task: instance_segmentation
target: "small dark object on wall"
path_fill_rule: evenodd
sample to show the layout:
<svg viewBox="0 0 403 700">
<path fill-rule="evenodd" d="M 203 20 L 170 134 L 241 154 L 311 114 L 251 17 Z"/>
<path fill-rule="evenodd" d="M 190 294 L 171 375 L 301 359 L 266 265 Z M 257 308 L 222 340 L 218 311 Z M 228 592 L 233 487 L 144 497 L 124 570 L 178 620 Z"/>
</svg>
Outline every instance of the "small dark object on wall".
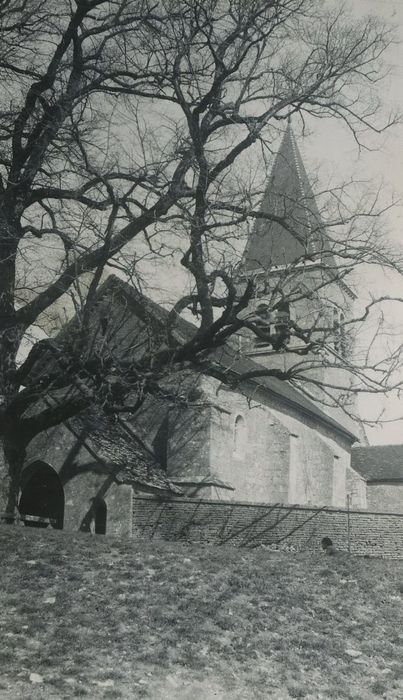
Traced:
<svg viewBox="0 0 403 700">
<path fill-rule="evenodd" d="M 328 537 L 324 537 L 321 542 L 322 547 L 325 553 L 330 556 L 335 554 L 337 550 L 336 549 L 333 544 L 331 539 Z"/>
</svg>

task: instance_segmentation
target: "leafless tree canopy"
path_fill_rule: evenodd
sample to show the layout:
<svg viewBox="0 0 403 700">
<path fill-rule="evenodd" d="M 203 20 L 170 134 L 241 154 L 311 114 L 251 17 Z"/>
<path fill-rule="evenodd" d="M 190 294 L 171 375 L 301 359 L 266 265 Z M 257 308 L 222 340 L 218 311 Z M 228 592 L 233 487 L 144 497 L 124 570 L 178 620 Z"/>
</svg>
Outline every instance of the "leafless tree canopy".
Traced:
<svg viewBox="0 0 403 700">
<path fill-rule="evenodd" d="M 394 122 L 395 116 L 383 118 L 376 97 L 376 83 L 383 77 L 382 57 L 393 37 L 389 29 L 371 18 L 356 23 L 336 4 L 297 0 L 0 0 L 0 76 L 2 95 L 0 118 L 0 378 L 2 398 L 0 430 L 15 492 L 25 446 L 37 432 L 61 422 L 104 394 L 99 385 L 110 386 L 111 368 L 98 344 L 87 342 L 98 288 L 105 266 L 113 263 L 132 281 L 139 282 L 135 241 L 144 235 L 151 255 L 159 255 L 177 240 L 183 266 L 192 281 L 190 293 L 180 298 L 166 319 L 164 342 L 121 368 L 125 381 L 115 408 L 121 407 L 128 393 L 138 398 L 160 390 L 160 379 L 177 367 L 192 366 L 220 371 L 209 359 L 211 351 L 227 342 L 236 332 L 249 331 L 279 352 L 289 346 L 297 360 L 287 372 L 265 370 L 290 381 L 309 377 L 313 354 L 339 367 L 344 353 L 326 355 L 326 345 L 335 328 L 318 314 L 309 326 L 289 320 L 282 331 L 247 311 L 258 281 L 252 276 L 241 286 L 236 265 L 224 251 L 245 225 L 263 217 L 298 237 L 298 222 L 285 212 L 260 212 L 258 202 L 262 193 L 241 177 L 243 159 L 252 147 L 259 158 L 268 159 L 291 115 L 301 125 L 307 117 L 330 117 L 344 121 L 357 143 L 364 144 L 366 130 L 382 131 Z M 376 198 L 354 204 L 345 186 L 321 195 L 327 206 L 316 227 L 326 226 L 327 251 L 320 250 L 324 271 L 312 296 L 337 278 L 343 281 L 358 264 L 378 264 L 400 271 L 400 260 L 389 251 L 376 230 L 379 207 Z M 78 315 L 72 348 L 50 340 L 36 344 L 25 363 L 17 368 L 16 357 L 24 335 L 63 295 L 76 288 L 80 277 L 91 271 L 91 281 Z M 396 350 L 386 363 L 374 366 L 369 354 L 353 366 L 344 364 L 356 382 L 353 388 L 383 389 L 400 357 Z M 282 301 L 295 303 L 304 292 L 291 282 L 301 256 L 270 284 L 270 268 L 265 271 L 273 309 Z M 195 316 L 196 330 L 180 342 L 174 338 L 178 316 L 187 310 Z M 57 265 L 34 251 L 46 241 L 60 252 Z M 343 333 L 380 304 L 375 298 L 355 319 L 342 319 Z M 35 260 L 36 286 L 32 287 L 32 260 Z M 42 360 L 40 382 L 33 367 Z M 43 358 L 54 357 L 46 373 Z"/>
</svg>

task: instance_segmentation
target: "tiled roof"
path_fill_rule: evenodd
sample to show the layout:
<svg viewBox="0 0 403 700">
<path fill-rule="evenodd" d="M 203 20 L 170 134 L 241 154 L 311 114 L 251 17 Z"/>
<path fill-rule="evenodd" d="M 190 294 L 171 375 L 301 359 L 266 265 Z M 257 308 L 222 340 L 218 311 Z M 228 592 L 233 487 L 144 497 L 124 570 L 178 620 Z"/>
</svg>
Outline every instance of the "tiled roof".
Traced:
<svg viewBox="0 0 403 700">
<path fill-rule="evenodd" d="M 272 214 L 284 219 L 287 227 L 278 222 L 272 222 L 266 219 L 257 219 L 245 250 L 242 265 L 244 273 L 259 269 L 269 269 L 275 266 L 284 266 L 295 262 L 302 256 L 315 256 L 315 260 L 332 265 L 333 261 L 317 204 L 293 133 L 289 123 L 276 156 L 260 209 L 261 213 Z"/>
<path fill-rule="evenodd" d="M 377 446 L 356 447 L 352 449 L 351 460 L 351 466 L 356 471 L 368 482 L 389 482 L 387 481 L 403 482 L 403 445 L 381 445 Z"/>
<path fill-rule="evenodd" d="M 84 414 L 75 416 L 67 422 L 68 426 L 76 435 L 84 433 L 87 435 L 84 443 L 107 468 L 111 468 L 114 479 L 119 483 L 145 486 L 153 490 L 175 493 L 180 495 L 184 492 L 169 480 L 151 451 L 137 435 L 121 420 L 109 417 L 99 410 L 93 409 Z"/>
<path fill-rule="evenodd" d="M 348 428 L 329 416 L 312 401 L 300 391 L 290 384 L 289 382 L 268 376 L 260 376 L 250 380 L 254 383 L 265 389 L 270 393 L 289 405 L 292 405 L 340 432 L 353 441 L 357 440 L 357 435 L 352 432 Z M 229 347 L 215 351 L 214 356 L 219 363 L 234 371 L 241 376 L 253 372 L 264 369 L 261 365 L 243 355 L 234 360 L 234 354 Z"/>
<path fill-rule="evenodd" d="M 286 381 L 280 380 L 274 377 L 262 376 L 250 380 L 256 385 L 260 386 L 283 402 L 293 406 L 318 419 L 322 422 L 342 433 L 352 441 L 357 440 L 357 435 L 329 416 L 311 400 Z M 143 296 L 127 283 L 112 274 L 100 289 L 100 294 L 107 294 L 111 291 L 122 294 L 125 300 L 130 306 L 135 314 L 144 319 L 147 315 L 164 325 L 167 319 L 168 311 L 148 298 Z M 263 366 L 244 356 L 240 356 L 230 343 L 210 353 L 209 359 L 212 363 L 217 362 L 220 368 L 228 371 L 228 377 L 232 373 L 241 376 L 247 373 L 261 370 Z M 193 337 L 196 327 L 178 315 L 175 328 L 178 340 L 183 342 Z"/>
</svg>

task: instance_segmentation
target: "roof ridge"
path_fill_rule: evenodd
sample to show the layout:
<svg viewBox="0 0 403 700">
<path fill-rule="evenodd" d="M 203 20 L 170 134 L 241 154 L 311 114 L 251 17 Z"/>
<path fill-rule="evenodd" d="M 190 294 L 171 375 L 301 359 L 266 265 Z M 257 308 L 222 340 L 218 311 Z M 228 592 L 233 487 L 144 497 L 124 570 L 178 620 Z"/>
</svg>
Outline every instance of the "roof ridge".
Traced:
<svg viewBox="0 0 403 700">
<path fill-rule="evenodd" d="M 401 443 L 385 443 L 387 444 L 371 445 L 359 445 L 354 447 L 354 449 L 367 449 L 382 448 L 395 447 L 395 448 L 399 447 L 403 449 L 403 444 Z"/>
</svg>

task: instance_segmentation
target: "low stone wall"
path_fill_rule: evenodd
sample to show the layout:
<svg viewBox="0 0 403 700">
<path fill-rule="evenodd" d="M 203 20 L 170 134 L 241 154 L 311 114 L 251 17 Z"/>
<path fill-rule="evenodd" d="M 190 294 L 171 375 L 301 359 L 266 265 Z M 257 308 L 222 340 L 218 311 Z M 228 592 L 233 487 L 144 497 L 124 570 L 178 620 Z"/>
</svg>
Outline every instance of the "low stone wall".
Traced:
<svg viewBox="0 0 403 700">
<path fill-rule="evenodd" d="M 137 538 L 181 540 L 189 542 L 252 548 L 264 545 L 292 546 L 299 551 L 310 549 L 320 550 L 322 537 L 329 537 L 338 550 L 349 551 L 353 554 L 403 559 L 403 514 L 373 513 L 365 511 L 350 511 L 328 507 L 322 508 L 216 501 L 184 499 L 161 500 L 150 497 L 134 497 L 133 502 L 133 536 Z"/>
</svg>

